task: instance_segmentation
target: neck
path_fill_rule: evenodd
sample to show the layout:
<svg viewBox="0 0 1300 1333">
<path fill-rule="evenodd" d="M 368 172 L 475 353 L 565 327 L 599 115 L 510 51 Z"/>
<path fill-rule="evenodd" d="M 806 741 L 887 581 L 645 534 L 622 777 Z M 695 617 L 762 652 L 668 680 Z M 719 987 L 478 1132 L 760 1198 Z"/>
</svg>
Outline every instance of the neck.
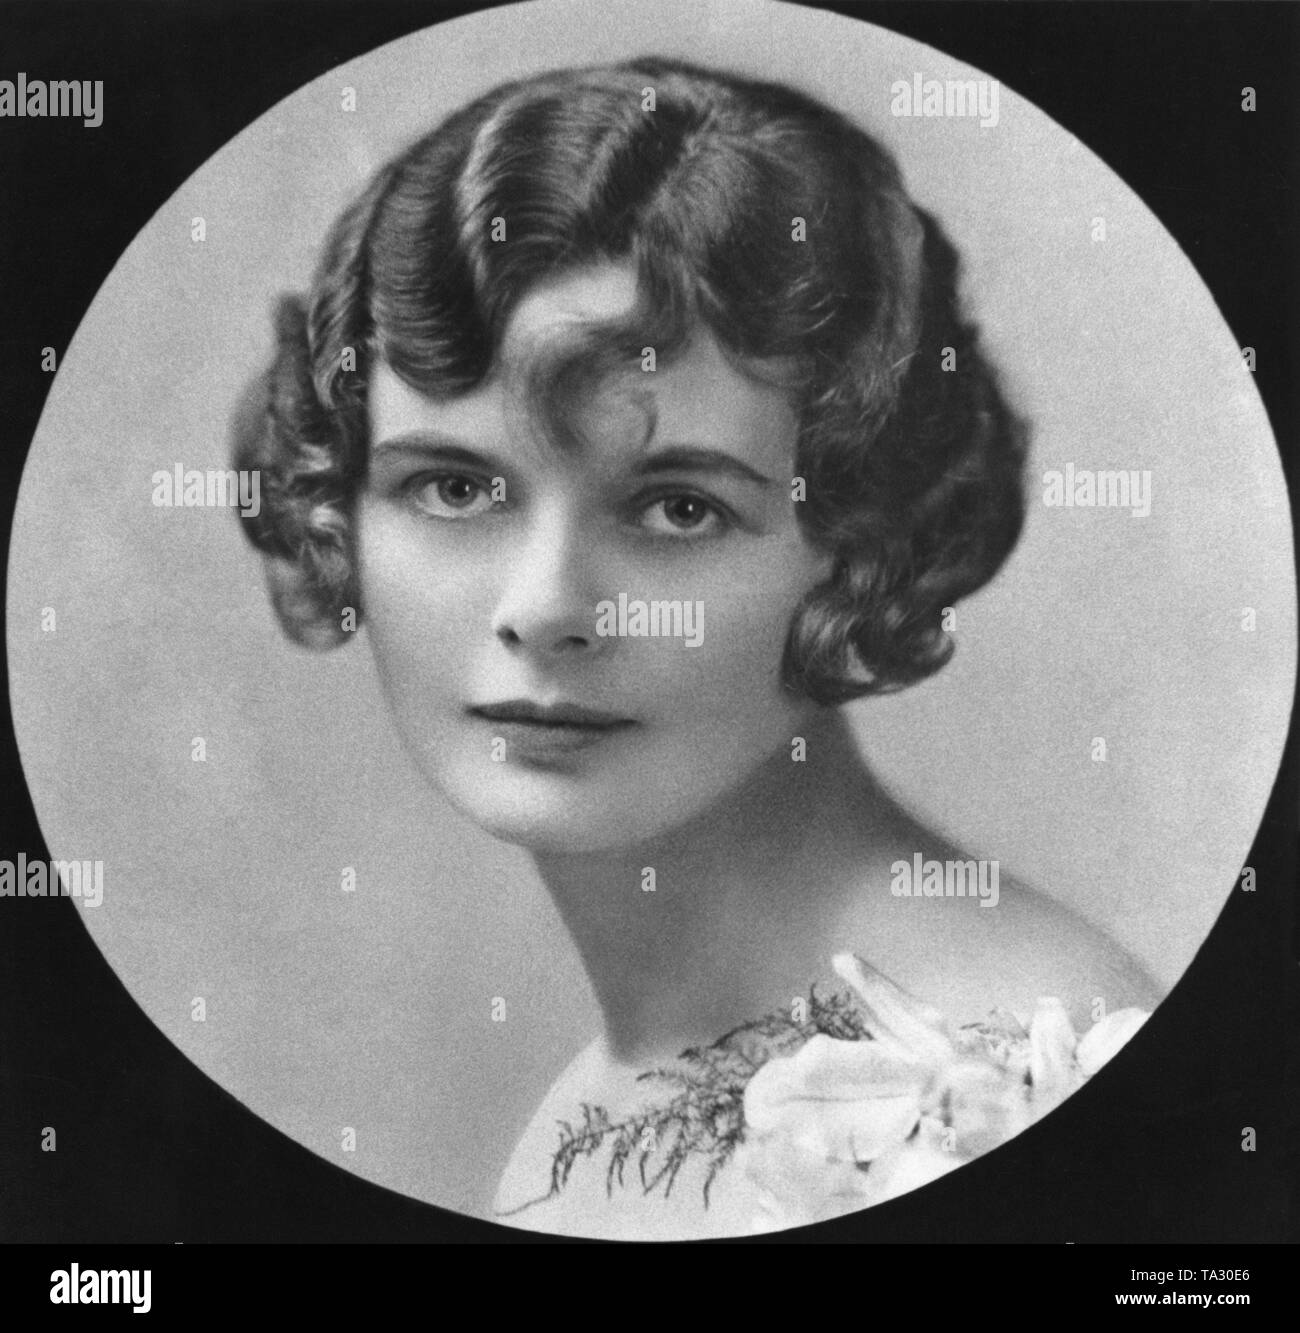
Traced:
<svg viewBox="0 0 1300 1333">
<path fill-rule="evenodd" d="M 608 1053 L 619 1062 L 636 1066 L 673 1057 L 690 1045 L 707 1045 L 738 1024 L 789 1004 L 827 971 L 830 953 L 845 946 L 835 932 L 851 895 L 860 892 L 862 869 L 883 844 L 897 811 L 870 778 L 839 711 L 823 710 L 809 718 L 807 760 L 794 763 L 788 751 L 779 752 L 738 789 L 686 825 L 632 847 L 582 854 L 535 853 L 536 865 L 578 947 L 604 1016 Z M 653 890 L 646 889 L 645 869 L 654 870 Z"/>
</svg>

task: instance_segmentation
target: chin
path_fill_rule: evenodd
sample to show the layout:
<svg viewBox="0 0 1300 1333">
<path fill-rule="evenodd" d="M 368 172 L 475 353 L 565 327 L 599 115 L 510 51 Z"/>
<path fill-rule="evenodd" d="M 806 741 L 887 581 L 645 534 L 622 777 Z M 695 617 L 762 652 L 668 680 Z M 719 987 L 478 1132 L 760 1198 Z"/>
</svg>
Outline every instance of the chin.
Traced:
<svg viewBox="0 0 1300 1333">
<path fill-rule="evenodd" d="M 667 790 L 642 782 L 633 785 L 607 773 L 599 778 L 502 764 L 493 774 L 441 772 L 435 784 L 452 807 L 489 835 L 533 852 L 558 855 L 614 851 L 650 841 L 689 820 L 696 807 L 679 785 Z"/>
<path fill-rule="evenodd" d="M 463 781 L 444 773 L 436 784 L 452 807 L 491 836 L 530 851 L 555 854 L 597 852 L 627 846 L 654 835 L 661 827 L 660 821 L 647 818 L 647 811 L 656 809 L 650 794 L 611 793 L 609 784 L 590 784 L 562 774 L 505 767 L 489 776 L 477 774 Z"/>
</svg>

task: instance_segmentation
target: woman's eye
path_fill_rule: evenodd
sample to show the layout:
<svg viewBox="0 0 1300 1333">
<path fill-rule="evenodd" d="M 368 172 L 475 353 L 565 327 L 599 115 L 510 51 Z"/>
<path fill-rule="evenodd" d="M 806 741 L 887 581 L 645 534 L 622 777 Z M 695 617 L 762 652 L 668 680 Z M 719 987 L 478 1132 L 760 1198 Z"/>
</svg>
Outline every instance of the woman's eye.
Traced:
<svg viewBox="0 0 1300 1333">
<path fill-rule="evenodd" d="M 457 518 L 472 516 L 491 507 L 492 503 L 488 490 L 472 477 L 454 474 L 418 479 L 408 489 L 415 505 L 424 512 L 438 517 Z"/>
<path fill-rule="evenodd" d="M 645 510 L 645 526 L 655 532 L 672 536 L 716 535 L 727 527 L 725 516 L 716 505 L 696 495 L 684 493 L 655 499 Z"/>
</svg>

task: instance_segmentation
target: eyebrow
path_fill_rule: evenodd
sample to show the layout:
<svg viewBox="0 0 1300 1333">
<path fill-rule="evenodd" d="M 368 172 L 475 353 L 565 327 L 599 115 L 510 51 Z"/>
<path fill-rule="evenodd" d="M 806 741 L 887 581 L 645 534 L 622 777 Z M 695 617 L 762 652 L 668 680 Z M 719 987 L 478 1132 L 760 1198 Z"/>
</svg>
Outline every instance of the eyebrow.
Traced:
<svg viewBox="0 0 1300 1333">
<path fill-rule="evenodd" d="M 725 451 L 694 446 L 677 445 L 664 448 L 642 459 L 637 470 L 646 475 L 672 471 L 701 472 L 720 472 L 751 483 L 766 487 L 774 486 L 776 482 Z"/>
<path fill-rule="evenodd" d="M 767 487 L 777 485 L 776 481 L 723 450 L 687 445 L 671 445 L 638 459 L 635 472 L 648 476 L 671 472 L 722 473 L 751 484 Z M 486 465 L 502 473 L 505 465 L 491 454 L 468 447 L 454 438 L 435 431 L 418 430 L 387 438 L 373 447 L 373 455 L 395 452 L 420 453 L 479 467 Z"/>
<path fill-rule="evenodd" d="M 418 453 L 477 467 L 489 466 L 498 474 L 504 472 L 504 465 L 491 454 L 465 446 L 453 437 L 429 430 L 416 430 L 388 438 L 373 446 L 372 453 L 375 457 L 387 453 Z"/>
</svg>

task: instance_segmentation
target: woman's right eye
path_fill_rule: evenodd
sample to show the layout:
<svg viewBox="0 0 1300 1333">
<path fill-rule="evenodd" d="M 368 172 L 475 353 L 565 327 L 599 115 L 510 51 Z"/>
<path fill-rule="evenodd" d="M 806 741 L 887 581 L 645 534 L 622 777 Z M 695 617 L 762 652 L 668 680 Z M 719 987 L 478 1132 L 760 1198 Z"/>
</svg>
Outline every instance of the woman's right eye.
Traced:
<svg viewBox="0 0 1300 1333">
<path fill-rule="evenodd" d="M 426 474 L 412 480 L 406 487 L 406 492 L 417 509 L 430 516 L 452 520 L 472 517 L 492 507 L 493 502 L 488 489 L 472 477 L 461 474 L 441 474 L 431 476 Z"/>
</svg>

